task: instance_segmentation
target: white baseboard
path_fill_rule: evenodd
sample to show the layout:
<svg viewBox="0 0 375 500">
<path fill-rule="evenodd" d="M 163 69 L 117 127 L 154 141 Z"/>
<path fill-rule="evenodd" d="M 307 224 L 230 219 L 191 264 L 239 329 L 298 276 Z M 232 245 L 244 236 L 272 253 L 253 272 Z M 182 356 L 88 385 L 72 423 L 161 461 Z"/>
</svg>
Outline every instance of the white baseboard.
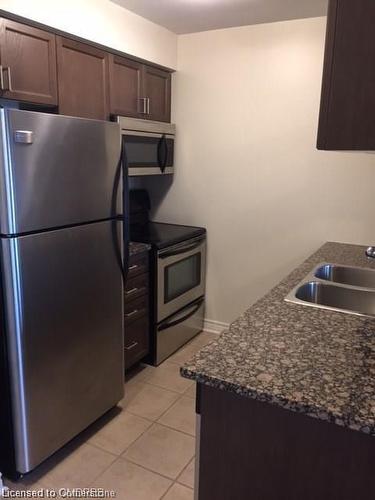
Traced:
<svg viewBox="0 0 375 500">
<path fill-rule="evenodd" d="M 223 332 L 224 330 L 229 328 L 229 324 L 213 320 L 205 319 L 204 322 L 204 331 L 206 332 L 219 334 Z"/>
</svg>

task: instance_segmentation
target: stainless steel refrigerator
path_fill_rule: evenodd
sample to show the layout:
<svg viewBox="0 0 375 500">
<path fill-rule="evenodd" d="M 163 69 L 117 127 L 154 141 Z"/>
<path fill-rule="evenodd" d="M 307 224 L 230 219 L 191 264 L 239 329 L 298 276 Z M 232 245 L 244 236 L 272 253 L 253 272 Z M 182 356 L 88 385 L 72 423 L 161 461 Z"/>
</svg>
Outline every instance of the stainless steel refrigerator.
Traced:
<svg viewBox="0 0 375 500">
<path fill-rule="evenodd" d="M 121 144 L 119 124 L 11 109 L 1 109 L 0 114 L 1 129 L 0 152 L 0 209 L 2 309 L 3 317 L 2 336 L 9 390 L 2 393 L 9 393 L 10 409 L 2 402 L 1 412 L 9 410 L 16 473 L 30 471 L 117 403 L 123 396 L 123 361 L 122 196 L 120 162 Z"/>
</svg>

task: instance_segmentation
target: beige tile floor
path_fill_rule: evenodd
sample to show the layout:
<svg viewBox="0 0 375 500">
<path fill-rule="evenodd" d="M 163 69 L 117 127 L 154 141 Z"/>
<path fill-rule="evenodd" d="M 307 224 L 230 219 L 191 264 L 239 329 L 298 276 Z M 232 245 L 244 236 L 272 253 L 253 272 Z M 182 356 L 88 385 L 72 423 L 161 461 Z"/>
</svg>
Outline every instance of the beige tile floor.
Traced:
<svg viewBox="0 0 375 500">
<path fill-rule="evenodd" d="M 195 453 L 195 384 L 191 381 L 181 378 L 178 368 L 217 335 L 203 332 L 157 368 L 142 365 L 129 374 L 125 387 L 125 397 L 114 410 L 101 419 L 30 474 L 26 476 L 16 484 L 6 481 L 7 486 L 14 490 L 48 488 L 57 490 L 61 488 L 97 487 L 116 491 L 118 500 L 193 500 Z"/>
</svg>

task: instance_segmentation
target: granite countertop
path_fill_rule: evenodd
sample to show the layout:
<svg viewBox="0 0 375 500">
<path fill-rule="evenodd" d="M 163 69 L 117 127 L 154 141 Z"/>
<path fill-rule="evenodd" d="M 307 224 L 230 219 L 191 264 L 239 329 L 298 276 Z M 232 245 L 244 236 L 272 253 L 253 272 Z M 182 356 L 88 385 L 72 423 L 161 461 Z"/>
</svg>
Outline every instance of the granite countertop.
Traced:
<svg viewBox="0 0 375 500">
<path fill-rule="evenodd" d="M 285 302 L 284 297 L 319 263 L 329 262 L 375 269 L 375 262 L 365 258 L 365 247 L 361 246 L 335 243 L 326 243 L 315 253 L 233 323 L 230 328 L 202 350 L 189 362 L 181 368 L 181 375 L 207 385 L 272 404 L 319 419 L 375 436 L 375 318 L 362 317 Z"/>
<path fill-rule="evenodd" d="M 147 251 L 149 251 L 151 247 L 151 245 L 143 243 L 135 242 L 130 242 L 129 245 L 129 255 L 131 256 Z"/>
</svg>

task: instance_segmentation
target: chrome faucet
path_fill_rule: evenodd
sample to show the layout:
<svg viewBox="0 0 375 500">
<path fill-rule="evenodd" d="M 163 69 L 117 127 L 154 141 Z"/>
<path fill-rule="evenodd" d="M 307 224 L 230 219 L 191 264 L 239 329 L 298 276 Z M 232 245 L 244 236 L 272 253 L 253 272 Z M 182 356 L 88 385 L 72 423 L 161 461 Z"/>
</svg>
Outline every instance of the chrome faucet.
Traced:
<svg viewBox="0 0 375 500">
<path fill-rule="evenodd" d="M 375 246 L 370 246 L 366 249 L 366 253 L 365 251 L 367 257 L 371 258 L 375 258 Z"/>
</svg>

